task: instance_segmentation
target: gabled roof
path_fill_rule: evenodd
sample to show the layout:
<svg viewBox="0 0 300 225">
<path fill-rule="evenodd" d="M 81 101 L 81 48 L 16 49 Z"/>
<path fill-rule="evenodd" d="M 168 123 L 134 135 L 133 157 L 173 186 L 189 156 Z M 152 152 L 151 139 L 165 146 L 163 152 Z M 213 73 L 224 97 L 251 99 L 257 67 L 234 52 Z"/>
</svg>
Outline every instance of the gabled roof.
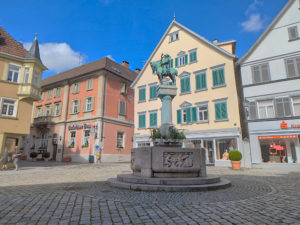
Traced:
<svg viewBox="0 0 300 225">
<path fill-rule="evenodd" d="M 31 47 L 26 56 L 26 58 L 31 59 L 37 59 L 41 61 L 40 57 L 39 46 L 38 42 L 37 35 L 35 35 L 35 39 L 34 42 L 33 42 Z"/>
<path fill-rule="evenodd" d="M 41 81 L 41 86 L 43 87 L 59 82 L 76 78 L 78 78 L 81 76 L 103 69 L 105 69 L 115 74 L 132 82 L 136 77 L 137 74 L 124 66 L 119 64 L 112 60 L 107 57 L 104 57 L 104 58 L 97 60 L 93 62 L 82 65 L 61 73 L 48 77 L 45 79 Z"/>
<path fill-rule="evenodd" d="M 152 53 L 143 67 L 143 68 L 139 74 L 136 78 L 131 85 L 132 88 L 140 78 L 146 68 L 150 62 L 150 61 L 162 43 L 165 38 L 168 34 L 173 25 L 176 25 L 183 30 L 195 37 L 199 40 L 206 44 L 210 47 L 214 49 L 219 52 L 225 56 L 232 58 L 237 58 L 236 55 L 234 55 L 219 47 L 203 37 L 189 29 L 181 24 L 174 20 L 173 20 L 164 34 L 157 45 Z"/>
<path fill-rule="evenodd" d="M 287 4 L 285 6 L 279 13 L 267 28 L 261 35 L 258 39 L 252 46 L 248 51 L 238 62 L 240 64 L 244 62 L 250 55 L 258 46 L 265 38 L 277 23 L 284 14 L 292 4 L 295 0 L 289 0 Z"/>
<path fill-rule="evenodd" d="M 0 52 L 8 54 L 14 56 L 25 58 L 26 54 L 27 56 L 27 51 L 23 46 L 22 44 L 18 42 L 10 35 L 0 26 Z"/>
</svg>

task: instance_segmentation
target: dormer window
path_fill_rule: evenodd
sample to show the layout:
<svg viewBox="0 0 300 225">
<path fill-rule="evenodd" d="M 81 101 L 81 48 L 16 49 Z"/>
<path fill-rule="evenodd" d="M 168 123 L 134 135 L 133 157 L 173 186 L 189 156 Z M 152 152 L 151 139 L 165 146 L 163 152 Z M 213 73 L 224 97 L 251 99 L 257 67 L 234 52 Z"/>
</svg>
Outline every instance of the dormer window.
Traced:
<svg viewBox="0 0 300 225">
<path fill-rule="evenodd" d="M 123 81 L 120 85 L 120 93 L 122 94 L 126 94 L 127 92 L 127 88 L 126 83 L 123 83 Z"/>
<path fill-rule="evenodd" d="M 173 42 L 179 39 L 179 31 L 175 31 L 177 32 L 170 33 L 169 36 L 169 43 L 172 42 Z"/>
<path fill-rule="evenodd" d="M 289 41 L 291 41 L 299 39 L 297 26 L 292 26 L 294 27 L 289 27 L 288 29 Z"/>
</svg>

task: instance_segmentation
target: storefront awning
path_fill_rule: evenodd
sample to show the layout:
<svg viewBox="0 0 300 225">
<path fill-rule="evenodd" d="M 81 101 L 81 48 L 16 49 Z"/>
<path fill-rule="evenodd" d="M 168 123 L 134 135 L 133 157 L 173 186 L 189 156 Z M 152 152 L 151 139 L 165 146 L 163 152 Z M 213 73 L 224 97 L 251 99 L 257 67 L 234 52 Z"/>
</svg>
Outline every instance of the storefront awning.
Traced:
<svg viewBox="0 0 300 225">
<path fill-rule="evenodd" d="M 265 139 L 289 139 L 298 138 L 298 135 L 283 135 L 279 136 L 258 136 L 259 141 L 260 140 Z"/>
</svg>

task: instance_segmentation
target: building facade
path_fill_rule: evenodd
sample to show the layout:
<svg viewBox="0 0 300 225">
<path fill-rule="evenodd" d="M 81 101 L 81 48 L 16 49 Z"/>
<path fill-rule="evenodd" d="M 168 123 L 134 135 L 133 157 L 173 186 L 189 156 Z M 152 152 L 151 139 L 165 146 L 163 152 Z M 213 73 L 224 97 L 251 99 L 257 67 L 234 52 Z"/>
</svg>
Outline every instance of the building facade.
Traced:
<svg viewBox="0 0 300 225">
<path fill-rule="evenodd" d="M 151 146 L 153 142 L 149 139 L 151 128 L 160 127 L 161 115 L 161 100 L 157 98 L 157 94 L 156 90 L 158 83 L 158 78 L 153 72 L 149 62 L 161 60 L 161 54 L 168 54 L 172 57 L 170 65 L 178 70 L 178 76 L 176 79 L 177 95 L 172 102 L 172 111 L 173 122 L 179 130 L 183 130 L 187 138 L 183 145 L 187 147 L 199 147 L 201 146 L 207 150 L 207 163 L 218 165 L 229 165 L 230 162 L 224 153 L 233 149 L 237 149 L 243 151 L 241 122 L 240 111 L 240 101 L 238 94 L 235 63 L 237 58 L 235 55 L 235 41 L 231 41 L 219 43 L 218 41 L 211 42 L 190 30 L 174 20 L 173 20 L 137 78 L 132 85 L 135 92 L 135 119 L 134 142 L 135 147 L 142 146 Z M 170 82 L 168 79 L 164 82 Z"/>
<path fill-rule="evenodd" d="M 89 161 L 90 156 L 101 150 L 103 154 L 118 154 L 129 155 L 132 147 L 133 125 L 134 116 L 133 111 L 134 98 L 133 91 L 129 87 L 132 82 L 136 77 L 136 73 L 130 70 L 126 62 L 121 65 L 106 57 L 101 59 L 53 76 L 49 77 L 42 81 L 42 93 L 41 100 L 35 103 L 32 118 L 31 134 L 23 138 L 24 147 L 28 155 L 32 150 L 40 154 L 46 151 L 50 153 L 50 158 L 57 161 L 61 161 L 63 157 L 69 156 L 75 162 L 85 162 Z"/>
<path fill-rule="evenodd" d="M 42 63 L 40 58 L 38 41 L 36 37 L 29 51 L 28 51 L 1 27 L 0 28 L 0 155 L 2 155 L 4 148 L 8 148 L 9 152 L 14 150 L 15 146 L 19 146 L 21 136 L 29 133 L 33 102 L 39 99 L 40 93 L 40 82 L 43 72 L 46 68 Z"/>
<path fill-rule="evenodd" d="M 297 0 L 290 0 L 248 52 L 241 58 L 240 63 L 242 80 L 249 131 L 251 150 L 252 164 L 271 163 L 300 163 L 300 147 L 299 143 L 300 125 L 300 18 L 300 2 Z"/>
</svg>

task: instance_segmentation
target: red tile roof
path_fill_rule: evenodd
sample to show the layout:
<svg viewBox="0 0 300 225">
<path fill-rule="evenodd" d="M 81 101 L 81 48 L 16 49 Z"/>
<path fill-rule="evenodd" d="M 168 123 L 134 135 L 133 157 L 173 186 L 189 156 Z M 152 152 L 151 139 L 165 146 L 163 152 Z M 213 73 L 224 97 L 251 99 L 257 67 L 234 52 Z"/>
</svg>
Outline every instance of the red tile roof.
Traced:
<svg viewBox="0 0 300 225">
<path fill-rule="evenodd" d="M 1 52 L 15 56 L 25 58 L 27 54 L 27 50 L 24 48 L 22 44 L 18 42 L 11 36 L 0 26 L 0 52 Z"/>
</svg>

